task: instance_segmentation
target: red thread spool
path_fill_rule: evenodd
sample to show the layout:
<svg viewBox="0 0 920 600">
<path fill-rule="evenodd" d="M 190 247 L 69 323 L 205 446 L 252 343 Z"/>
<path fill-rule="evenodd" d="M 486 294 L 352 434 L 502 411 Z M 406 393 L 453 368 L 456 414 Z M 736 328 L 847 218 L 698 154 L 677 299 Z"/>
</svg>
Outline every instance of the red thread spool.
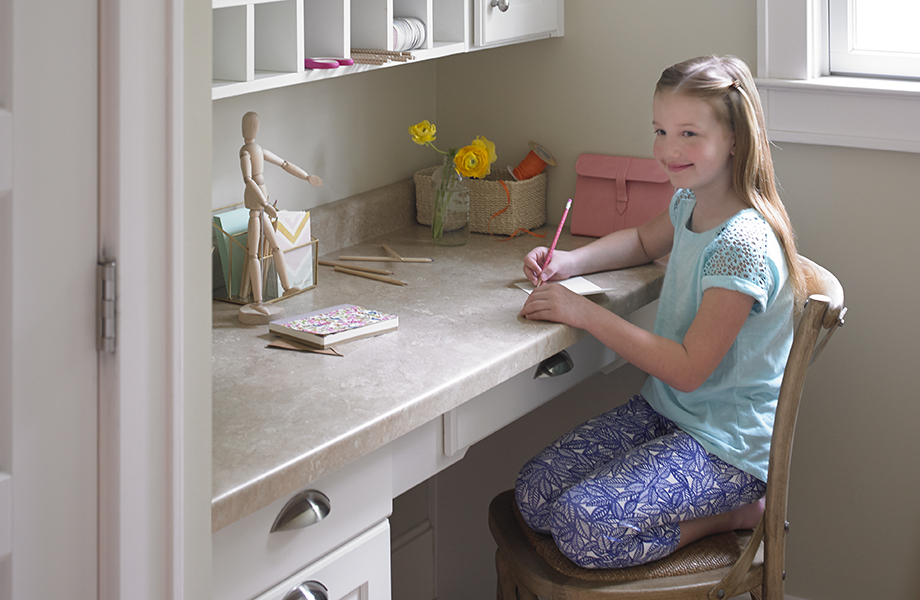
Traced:
<svg viewBox="0 0 920 600">
<path fill-rule="evenodd" d="M 547 165 L 556 166 L 556 161 L 548 151 L 540 145 L 532 141 L 529 143 L 531 150 L 516 168 L 508 167 L 515 180 L 520 181 L 532 178 L 540 173 L 545 169 Z"/>
</svg>

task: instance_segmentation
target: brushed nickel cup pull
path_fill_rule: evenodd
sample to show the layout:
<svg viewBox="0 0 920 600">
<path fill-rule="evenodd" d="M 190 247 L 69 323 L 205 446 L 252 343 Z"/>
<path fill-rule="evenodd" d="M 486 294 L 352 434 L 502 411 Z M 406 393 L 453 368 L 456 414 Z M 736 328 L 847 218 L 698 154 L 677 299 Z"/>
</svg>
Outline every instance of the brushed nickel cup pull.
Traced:
<svg viewBox="0 0 920 600">
<path fill-rule="evenodd" d="M 574 362 L 570 354 L 564 350 L 546 359 L 539 364 L 533 378 L 553 377 L 565 374 L 574 369 Z"/>
<path fill-rule="evenodd" d="M 506 12 L 510 6 L 510 0 L 491 0 L 490 5 L 492 7 L 496 7 L 502 12 Z"/>
<path fill-rule="evenodd" d="M 279 513 L 269 533 L 280 531 L 285 531 L 307 527 L 320 521 L 326 517 L 331 510 L 331 504 L 329 498 L 321 492 L 314 490 L 305 490 L 297 494 L 289 500 Z"/>
<path fill-rule="evenodd" d="M 283 600 L 328 600 L 328 590 L 324 585 L 316 581 L 311 580 L 302 583 L 294 588 L 284 596 Z"/>
</svg>

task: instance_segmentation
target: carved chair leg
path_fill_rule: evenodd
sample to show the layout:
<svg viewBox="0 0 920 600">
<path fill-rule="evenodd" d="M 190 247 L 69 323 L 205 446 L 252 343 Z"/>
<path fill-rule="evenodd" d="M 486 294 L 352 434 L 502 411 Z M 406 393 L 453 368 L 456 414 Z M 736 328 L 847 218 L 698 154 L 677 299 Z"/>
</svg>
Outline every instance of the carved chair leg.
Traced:
<svg viewBox="0 0 920 600">
<path fill-rule="evenodd" d="M 497 580 L 497 600 L 516 600 L 515 588 L 512 575 L 509 570 L 500 550 L 497 550 L 495 556 Z"/>
<path fill-rule="evenodd" d="M 752 600 L 763 600 L 763 594 L 762 587 L 758 587 L 750 591 L 750 595 Z"/>
</svg>

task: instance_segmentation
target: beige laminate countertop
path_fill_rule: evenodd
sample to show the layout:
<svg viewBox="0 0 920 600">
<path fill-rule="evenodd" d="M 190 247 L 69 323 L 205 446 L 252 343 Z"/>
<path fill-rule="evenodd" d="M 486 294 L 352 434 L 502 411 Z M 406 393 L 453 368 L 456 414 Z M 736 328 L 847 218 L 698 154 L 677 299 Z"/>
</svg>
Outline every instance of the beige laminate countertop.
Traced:
<svg viewBox="0 0 920 600">
<path fill-rule="evenodd" d="M 506 241 L 475 233 L 467 245 L 455 248 L 434 246 L 430 241 L 430 228 L 412 225 L 323 257 L 333 259 L 340 255 L 386 255 L 381 246 L 386 243 L 402 256 L 432 257 L 433 263 L 355 263 L 378 267 L 387 264 L 407 286 L 396 286 L 334 272 L 330 267 L 319 267 L 318 287 L 282 301 L 286 317 L 343 303 L 352 303 L 399 315 L 399 330 L 360 343 L 343 357 L 271 349 L 267 326 L 243 326 L 237 321 L 238 306 L 215 301 L 213 309 L 213 463 L 212 530 L 219 530 L 268 504 L 377 449 L 573 344 L 586 333 L 560 324 L 532 322 L 517 317 L 526 295 L 511 283 L 522 280 L 522 256 L 534 246 L 549 242 L 525 235 Z M 594 297 L 596 302 L 624 315 L 656 299 L 659 293 L 665 267 L 655 264 L 631 269 L 587 276 L 600 285 L 614 284 L 617 291 Z M 592 240 L 563 234 L 557 248 L 571 250 Z"/>
</svg>

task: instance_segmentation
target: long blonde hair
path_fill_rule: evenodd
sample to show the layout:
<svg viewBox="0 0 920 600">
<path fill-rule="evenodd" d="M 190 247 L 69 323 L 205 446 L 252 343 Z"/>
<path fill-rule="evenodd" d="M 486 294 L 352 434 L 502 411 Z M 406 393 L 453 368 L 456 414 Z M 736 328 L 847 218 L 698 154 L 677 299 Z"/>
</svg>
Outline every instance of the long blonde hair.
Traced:
<svg viewBox="0 0 920 600">
<path fill-rule="evenodd" d="M 803 301 L 806 295 L 805 275 L 797 253 L 795 235 L 787 212 L 778 192 L 762 106 L 750 70 L 742 60 L 732 56 L 703 56 L 676 64 L 663 71 L 656 87 L 656 94 L 667 91 L 677 92 L 708 101 L 713 106 L 718 117 L 734 133 L 735 151 L 732 167 L 733 189 L 746 204 L 758 211 L 775 232 L 784 251 L 792 286 L 797 302 Z"/>
</svg>

